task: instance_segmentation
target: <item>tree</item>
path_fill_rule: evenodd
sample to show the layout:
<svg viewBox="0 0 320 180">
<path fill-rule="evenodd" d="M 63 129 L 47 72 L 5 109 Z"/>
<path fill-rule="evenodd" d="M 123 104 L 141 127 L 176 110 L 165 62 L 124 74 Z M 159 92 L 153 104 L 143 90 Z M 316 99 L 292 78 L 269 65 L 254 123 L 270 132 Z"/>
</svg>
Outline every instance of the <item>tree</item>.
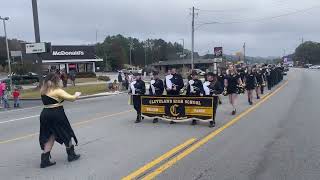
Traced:
<svg viewBox="0 0 320 180">
<path fill-rule="evenodd" d="M 294 56 L 294 60 L 297 61 L 301 62 L 304 64 L 320 64 L 320 43 L 310 41 L 304 42 L 306 43 L 301 44 L 296 48 Z"/>
</svg>

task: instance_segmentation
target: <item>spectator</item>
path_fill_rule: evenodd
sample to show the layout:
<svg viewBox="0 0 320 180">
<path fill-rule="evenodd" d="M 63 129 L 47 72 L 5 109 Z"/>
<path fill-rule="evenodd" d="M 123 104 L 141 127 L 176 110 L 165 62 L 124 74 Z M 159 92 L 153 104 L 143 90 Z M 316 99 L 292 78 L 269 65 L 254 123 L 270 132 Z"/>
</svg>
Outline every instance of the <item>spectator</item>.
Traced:
<svg viewBox="0 0 320 180">
<path fill-rule="evenodd" d="M 123 82 L 122 74 L 119 70 L 118 78 L 119 86 L 119 91 L 122 86 Z"/>
<path fill-rule="evenodd" d="M 0 82 L 0 102 L 2 105 L 3 101 L 3 97 L 4 91 L 6 89 L 5 84 L 4 82 Z"/>
<path fill-rule="evenodd" d="M 124 86 L 127 91 L 129 87 L 129 77 L 127 73 L 123 74 L 125 75 L 123 86 Z"/>
<path fill-rule="evenodd" d="M 67 84 L 68 78 L 66 73 L 65 70 L 62 70 L 61 75 L 60 77 L 63 83 L 63 87 L 67 87 Z"/>
<path fill-rule="evenodd" d="M 114 80 L 113 84 L 112 82 L 112 87 L 113 91 L 118 91 L 119 89 L 119 83 L 118 85 L 117 80 Z"/>
<path fill-rule="evenodd" d="M 20 98 L 20 91 L 17 89 L 19 88 L 15 88 L 12 94 L 14 101 L 14 108 L 19 108 L 20 106 L 20 100 L 19 102 Z"/>
<path fill-rule="evenodd" d="M 75 86 L 75 84 L 76 74 L 74 70 L 72 70 L 69 75 L 69 77 L 71 81 L 73 86 Z"/>
<path fill-rule="evenodd" d="M 9 98 L 8 100 L 9 96 L 9 91 L 7 90 L 5 90 L 3 94 L 3 106 L 6 110 L 6 108 L 10 108 L 9 103 Z"/>
</svg>

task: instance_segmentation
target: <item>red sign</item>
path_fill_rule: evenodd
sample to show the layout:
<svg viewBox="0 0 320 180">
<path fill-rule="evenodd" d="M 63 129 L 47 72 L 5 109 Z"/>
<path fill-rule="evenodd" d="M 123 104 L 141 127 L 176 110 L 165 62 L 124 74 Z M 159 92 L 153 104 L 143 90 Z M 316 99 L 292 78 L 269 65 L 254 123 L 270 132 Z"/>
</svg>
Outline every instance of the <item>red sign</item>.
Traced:
<svg viewBox="0 0 320 180">
<path fill-rule="evenodd" d="M 69 66 L 68 64 L 69 68 L 76 68 L 76 64 L 69 64 Z"/>
</svg>

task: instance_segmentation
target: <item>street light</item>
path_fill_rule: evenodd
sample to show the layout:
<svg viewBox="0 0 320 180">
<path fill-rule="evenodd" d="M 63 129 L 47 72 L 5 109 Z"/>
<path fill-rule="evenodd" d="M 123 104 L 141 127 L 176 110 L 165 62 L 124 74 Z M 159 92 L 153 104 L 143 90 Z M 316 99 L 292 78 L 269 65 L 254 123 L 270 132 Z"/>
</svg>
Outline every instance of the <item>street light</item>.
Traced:
<svg viewBox="0 0 320 180">
<path fill-rule="evenodd" d="M 8 65 L 9 72 L 10 82 L 10 91 L 12 87 L 12 81 L 11 66 L 11 61 L 9 51 L 9 47 L 7 35 L 6 28 L 6 21 L 10 20 L 9 19 L 9 17 L 1 17 L 0 15 L 0 20 L 4 21 L 3 22 L 5 36 L 6 44 L 7 53 Z"/>
</svg>

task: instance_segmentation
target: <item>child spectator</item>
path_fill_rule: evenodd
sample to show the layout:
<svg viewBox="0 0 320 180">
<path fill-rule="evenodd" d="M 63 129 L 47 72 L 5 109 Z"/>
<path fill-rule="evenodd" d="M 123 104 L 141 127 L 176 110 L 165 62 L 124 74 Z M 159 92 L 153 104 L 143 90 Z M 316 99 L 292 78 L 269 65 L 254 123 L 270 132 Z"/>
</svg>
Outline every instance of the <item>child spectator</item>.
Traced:
<svg viewBox="0 0 320 180">
<path fill-rule="evenodd" d="M 5 109 L 8 108 L 10 108 L 9 103 L 9 99 L 8 101 L 9 95 L 9 91 L 7 90 L 5 90 L 3 94 L 3 105 Z"/>
<path fill-rule="evenodd" d="M 14 101 L 14 108 L 19 108 L 20 106 L 20 101 L 19 103 L 20 97 L 20 93 L 18 89 L 19 88 L 15 88 L 12 94 Z"/>
</svg>

